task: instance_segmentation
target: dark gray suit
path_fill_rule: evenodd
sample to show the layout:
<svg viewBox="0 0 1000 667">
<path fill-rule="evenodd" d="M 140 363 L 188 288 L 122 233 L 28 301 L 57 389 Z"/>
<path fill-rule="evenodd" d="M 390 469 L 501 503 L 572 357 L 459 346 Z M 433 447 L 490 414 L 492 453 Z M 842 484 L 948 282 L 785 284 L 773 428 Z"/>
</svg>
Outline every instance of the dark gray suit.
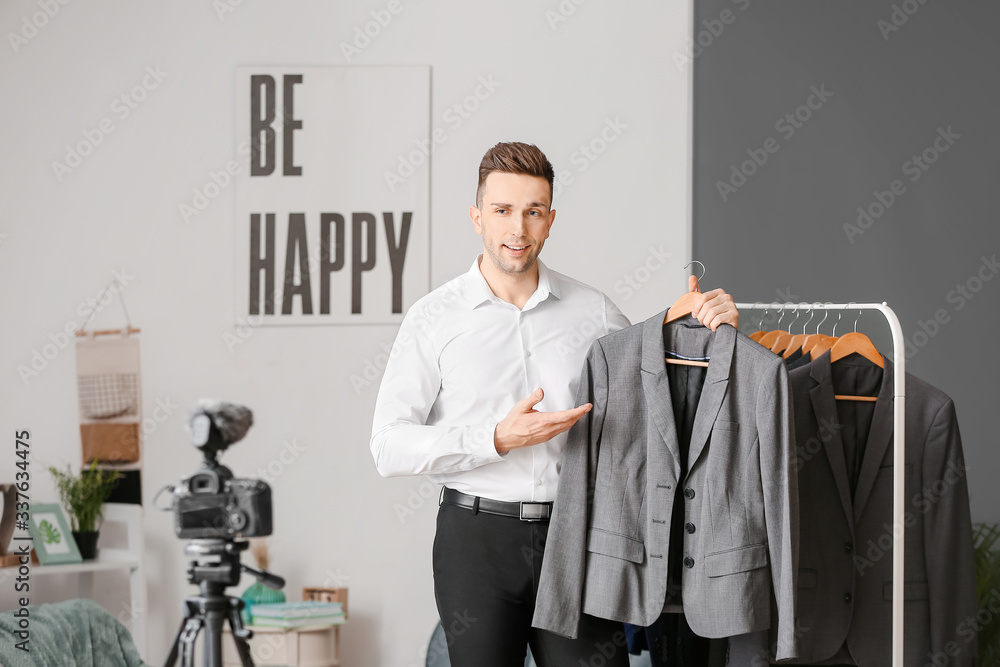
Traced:
<svg viewBox="0 0 1000 667">
<path fill-rule="evenodd" d="M 829 351 L 808 366 L 790 372 L 798 447 L 801 530 L 798 583 L 799 663 L 809 664 L 828 659 L 868 667 L 884 667 L 890 664 L 891 647 L 893 446 L 893 364 L 886 359 L 884 370 L 855 354 L 831 365 Z M 976 586 L 969 503 L 964 460 L 954 404 L 943 392 L 907 373 L 905 392 L 906 507 L 904 621 L 905 665 L 946 664 L 950 667 L 971 667 L 975 661 Z M 875 404 L 835 401 L 834 394 L 878 395 Z"/>
<path fill-rule="evenodd" d="M 581 612 L 647 627 L 662 613 L 667 591 L 667 556 L 671 548 L 684 551 L 682 593 L 684 614 L 692 630 L 702 637 L 725 637 L 777 627 L 779 658 L 794 657 L 795 569 L 798 524 L 796 475 L 787 371 L 782 360 L 726 324 L 713 333 L 689 317 L 663 327 L 664 311 L 646 321 L 597 340 L 588 351 L 576 403 L 593 403 L 593 409 L 572 427 L 564 453 L 558 493 L 542 566 L 533 625 L 567 636 L 575 636 Z M 677 436 L 664 355 L 665 348 L 688 357 L 711 356 L 691 433 L 687 475 L 681 479 Z M 684 543 L 670 544 L 670 525 L 677 484 L 683 486 Z M 772 593 L 776 601 L 777 619 L 772 614 Z"/>
</svg>

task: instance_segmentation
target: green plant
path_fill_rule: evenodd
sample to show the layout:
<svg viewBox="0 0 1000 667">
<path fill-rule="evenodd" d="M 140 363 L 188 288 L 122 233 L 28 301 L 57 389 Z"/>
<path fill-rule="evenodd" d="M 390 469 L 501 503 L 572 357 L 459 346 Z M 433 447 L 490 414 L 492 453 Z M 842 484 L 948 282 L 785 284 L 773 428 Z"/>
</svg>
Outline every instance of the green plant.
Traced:
<svg viewBox="0 0 1000 667">
<path fill-rule="evenodd" d="M 979 609 L 994 610 L 996 603 L 996 599 L 1000 592 L 1000 525 L 978 524 L 974 528 L 974 543 L 977 577 L 977 600 Z M 977 664 L 986 667 L 1000 664 L 1000 616 L 991 614 L 988 622 L 979 626 L 978 639 L 978 653 Z"/>
<path fill-rule="evenodd" d="M 62 503 L 70 515 L 72 530 L 79 532 L 92 532 L 96 531 L 103 516 L 103 504 L 117 484 L 121 474 L 116 470 L 110 471 L 96 469 L 96 459 L 88 469 L 84 469 L 80 474 L 74 474 L 68 463 L 64 471 L 48 465 L 48 470 L 54 477 Z"/>
</svg>

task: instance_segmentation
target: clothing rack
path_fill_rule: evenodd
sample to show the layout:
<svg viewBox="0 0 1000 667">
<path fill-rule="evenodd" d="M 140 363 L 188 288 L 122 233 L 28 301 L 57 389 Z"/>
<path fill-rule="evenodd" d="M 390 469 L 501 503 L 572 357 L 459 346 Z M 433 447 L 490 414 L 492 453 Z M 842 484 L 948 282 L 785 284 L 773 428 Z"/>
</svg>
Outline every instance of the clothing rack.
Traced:
<svg viewBox="0 0 1000 667">
<path fill-rule="evenodd" d="M 894 393 L 893 490 L 892 615 L 892 667 L 903 667 L 904 542 L 905 520 L 904 504 L 905 496 L 905 352 L 902 328 L 894 311 L 885 303 L 851 303 L 847 304 L 817 303 L 736 303 L 738 311 L 759 309 L 836 310 L 875 310 L 883 314 L 887 321 L 892 335 L 894 369 L 893 386 Z"/>
</svg>

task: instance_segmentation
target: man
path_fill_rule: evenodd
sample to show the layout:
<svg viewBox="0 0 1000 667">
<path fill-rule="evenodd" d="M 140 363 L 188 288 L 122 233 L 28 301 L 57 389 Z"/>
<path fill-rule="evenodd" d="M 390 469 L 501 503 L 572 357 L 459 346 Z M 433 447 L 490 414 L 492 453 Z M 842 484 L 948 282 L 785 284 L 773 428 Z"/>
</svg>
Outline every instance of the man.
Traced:
<svg viewBox="0 0 1000 667">
<path fill-rule="evenodd" d="M 443 487 L 433 552 L 435 595 L 453 667 L 511 667 L 523 665 L 527 644 L 540 667 L 577 667 L 581 664 L 628 665 L 622 624 L 583 615 L 576 640 L 530 627 L 552 501 L 556 496 L 560 458 L 567 431 L 592 405 L 573 406 L 581 367 L 591 342 L 630 323 L 602 292 L 546 268 L 538 258 L 555 218 L 552 200 L 553 168 L 539 148 L 521 143 L 499 143 L 487 152 L 480 165 L 476 204 L 469 211 L 475 230 L 483 238 L 483 252 L 468 271 L 414 303 L 402 322 L 377 397 L 370 450 L 382 476 L 427 474 Z M 719 289 L 700 295 L 694 316 L 714 331 L 721 323 L 738 324 L 738 315 L 731 297 Z"/>
</svg>

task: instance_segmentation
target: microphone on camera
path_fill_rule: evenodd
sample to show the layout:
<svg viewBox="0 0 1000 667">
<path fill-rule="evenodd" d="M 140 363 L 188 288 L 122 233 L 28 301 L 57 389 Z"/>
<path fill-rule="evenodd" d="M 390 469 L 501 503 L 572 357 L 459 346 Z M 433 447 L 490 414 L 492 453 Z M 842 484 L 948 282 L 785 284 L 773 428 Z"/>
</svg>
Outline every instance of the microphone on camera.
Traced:
<svg viewBox="0 0 1000 667">
<path fill-rule="evenodd" d="M 191 410 L 188 423 L 195 446 L 203 449 L 208 448 L 214 451 L 222 450 L 243 438 L 253 423 L 253 415 L 251 410 L 244 406 L 211 399 L 200 399 Z"/>
</svg>

